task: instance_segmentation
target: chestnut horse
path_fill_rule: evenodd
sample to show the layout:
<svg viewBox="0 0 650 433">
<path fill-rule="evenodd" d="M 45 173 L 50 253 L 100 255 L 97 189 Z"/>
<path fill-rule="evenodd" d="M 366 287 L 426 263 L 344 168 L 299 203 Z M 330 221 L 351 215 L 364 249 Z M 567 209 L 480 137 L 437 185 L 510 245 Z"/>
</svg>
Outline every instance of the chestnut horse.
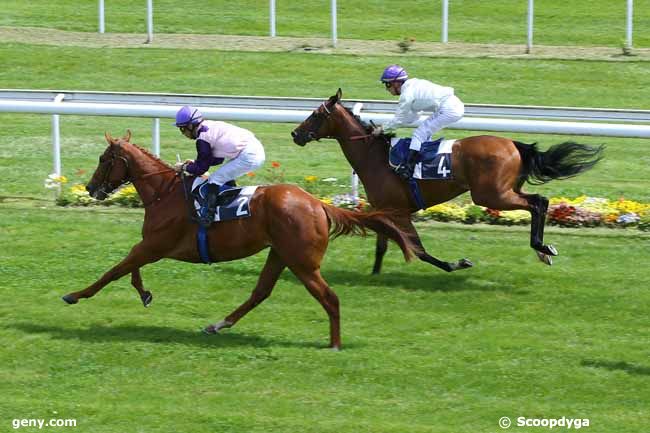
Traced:
<svg viewBox="0 0 650 433">
<path fill-rule="evenodd" d="M 364 234 L 369 229 L 393 240 L 400 246 L 407 261 L 411 258 L 413 246 L 407 234 L 400 230 L 384 212 L 358 213 L 326 205 L 298 187 L 291 185 L 259 186 L 250 202 L 251 217 L 214 223 L 209 230 L 209 248 L 213 261 L 230 261 L 250 256 L 270 246 L 268 258 L 250 298 L 220 322 L 206 327 L 204 331 L 211 334 L 232 326 L 246 314 L 269 296 L 283 270 L 288 267 L 326 311 L 330 322 L 330 348 L 340 348 L 339 300 L 320 274 L 320 265 L 331 237 L 350 234 Z M 92 197 L 101 200 L 127 181 L 133 183 L 145 206 L 142 240 L 134 246 L 128 256 L 85 289 L 65 295 L 62 299 L 69 304 L 76 304 L 80 298 L 92 297 L 110 282 L 130 273 L 132 285 L 136 288 L 145 307 L 152 301 L 152 294 L 143 288 L 140 267 L 167 258 L 196 263 L 201 262 L 197 247 L 197 225 L 189 220 L 186 185 L 172 167 L 130 142 L 130 132 L 119 140 L 106 135 L 109 145 L 99 159 L 99 165 L 86 188 Z"/>
<path fill-rule="evenodd" d="M 602 157 L 603 146 L 594 147 L 568 142 L 553 146 L 545 152 L 537 150 L 536 145 L 517 142 L 507 138 L 485 135 L 459 139 L 453 144 L 451 157 L 453 180 L 417 180 L 426 207 L 445 202 L 469 190 L 474 203 L 496 210 L 528 210 L 531 214 L 530 245 L 545 264 L 552 265 L 551 257 L 558 254 L 554 246 L 543 244 L 543 238 L 548 199 L 538 194 L 529 194 L 522 191 L 523 183 L 542 184 L 554 179 L 566 179 L 592 168 Z M 396 222 L 410 233 L 414 242 L 420 250 L 417 254 L 419 258 L 448 272 L 473 266 L 469 260 L 461 259 L 456 263 L 444 262 L 426 253 L 409 216 L 418 209 L 407 183 L 395 174 L 388 164 L 389 136 L 385 135 L 374 137 L 370 134 L 371 127 L 363 122 L 340 103 L 341 93 L 341 89 L 322 104 L 292 132 L 293 141 L 301 147 L 313 140 L 332 138 L 338 140 L 345 156 L 362 181 L 370 203 L 377 209 L 395 209 L 403 211 L 403 217 Z M 377 237 L 375 263 L 372 271 L 376 274 L 380 272 L 382 260 L 387 248 L 386 238 L 380 233 Z"/>
</svg>

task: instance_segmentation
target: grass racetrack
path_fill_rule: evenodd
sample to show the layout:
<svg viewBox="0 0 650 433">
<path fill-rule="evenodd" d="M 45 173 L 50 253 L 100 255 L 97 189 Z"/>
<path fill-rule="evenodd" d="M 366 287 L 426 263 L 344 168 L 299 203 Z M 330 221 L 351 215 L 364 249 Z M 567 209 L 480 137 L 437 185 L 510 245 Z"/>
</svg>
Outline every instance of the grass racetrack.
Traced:
<svg viewBox="0 0 650 433">
<path fill-rule="evenodd" d="M 468 256 L 476 262 L 476 268 L 447 275 L 419 262 L 405 265 L 394 245 L 388 253 L 383 276 L 371 277 L 373 240 L 339 239 L 331 244 L 322 272 L 341 299 L 343 350 L 337 353 L 326 350 L 328 327 L 325 313 L 289 272 L 284 273 L 272 296 L 235 326 L 218 337 L 201 335 L 200 327 L 219 320 L 246 299 L 264 262 L 265 255 L 209 267 L 164 261 L 144 268 L 144 284 L 154 295 L 154 305 L 144 310 L 127 277 L 74 306 L 63 305 L 60 295 L 87 286 L 124 255 L 138 237 L 141 219 L 140 211 L 88 211 L 72 209 L 5 206 L 1 222 L 2 302 L 1 403 L 3 422 L 19 418 L 76 418 L 79 431 L 362 432 L 497 432 L 499 417 L 562 418 L 589 418 L 591 432 L 641 432 L 648 424 L 648 291 L 648 238 L 627 231 L 550 229 L 547 237 L 562 254 L 550 268 L 539 263 L 527 245 L 527 229 L 439 224 L 421 227 L 425 243 L 434 254 L 450 259 Z"/>
<path fill-rule="evenodd" d="M 153 305 L 145 310 L 127 276 L 109 285 L 95 297 L 68 307 L 59 297 L 89 285 L 123 257 L 140 238 L 142 209 L 57 207 L 42 182 L 52 170 L 50 116 L 0 113 L 0 342 L 0 432 L 13 431 L 12 419 L 76 419 L 78 433 L 142 432 L 489 433 L 500 432 L 499 418 L 510 417 L 513 432 L 548 432 L 548 427 L 517 427 L 517 419 L 589 419 L 588 433 L 644 433 L 650 424 L 650 291 L 650 235 L 635 229 L 546 229 L 546 240 L 560 250 L 552 268 L 541 264 L 529 247 L 529 227 L 419 223 L 419 229 L 428 252 L 444 260 L 471 259 L 476 267 L 448 274 L 417 261 L 407 264 L 392 243 L 381 276 L 369 276 L 374 256 L 374 238 L 340 238 L 330 244 L 321 273 L 341 299 L 342 352 L 328 351 L 328 316 L 288 270 L 283 273 L 271 297 L 232 328 L 215 337 L 201 334 L 202 326 L 221 320 L 248 297 L 266 258 L 266 251 L 242 261 L 203 266 L 165 260 L 143 268 L 144 287 L 154 293 Z M 391 99 L 377 80 L 386 64 L 402 62 L 412 75 L 450 86 L 468 103 L 648 109 L 648 61 L 632 57 L 615 61 L 423 57 L 411 53 L 398 57 L 392 52 L 360 56 L 295 52 L 273 53 L 159 48 L 137 49 L 34 45 L 0 41 L 0 88 L 327 97 L 342 86 L 345 98 Z M 539 141 L 541 149 L 568 140 L 607 147 L 604 161 L 583 176 L 526 189 L 553 197 L 583 195 L 650 202 L 648 140 L 503 133 L 523 142 Z M 556 45 L 618 45 L 624 34 L 624 6 L 598 0 L 583 9 L 555 0 L 539 5 L 535 42 Z M 299 149 L 288 136 L 294 124 L 240 123 L 261 138 L 270 161 L 281 163 L 284 182 L 301 184 L 306 176 L 338 178 L 330 193 L 348 192 L 350 170 L 337 144 L 328 139 Z M 117 136 L 132 128 L 134 143 L 150 147 L 151 119 L 61 116 L 63 172 L 73 182 L 87 180 L 105 146 L 104 131 Z M 157 32 L 266 35 L 268 3 L 245 0 L 226 3 L 210 0 L 195 23 L 183 17 L 188 5 L 162 0 L 156 3 Z M 438 40 L 438 15 L 428 16 L 423 2 L 404 2 L 399 20 L 381 12 L 384 2 L 340 2 L 340 38 Z M 501 0 L 454 6 L 450 38 L 464 43 L 524 43 L 525 2 Z M 32 3 L 10 0 L 3 7 L 0 26 L 42 27 L 96 32 L 96 2 L 82 5 L 70 0 Z M 298 2 L 280 8 L 279 35 L 302 37 L 328 35 L 328 8 L 315 9 Z M 107 32 L 144 32 L 145 6 L 119 0 L 107 2 Z M 168 119 L 161 119 L 162 159 L 193 158 L 194 144 L 181 136 Z M 635 21 L 635 46 L 649 46 L 647 11 L 639 6 Z M 443 134 L 451 139 L 482 132 L 449 130 Z M 264 183 L 264 170 L 242 183 Z"/>
</svg>

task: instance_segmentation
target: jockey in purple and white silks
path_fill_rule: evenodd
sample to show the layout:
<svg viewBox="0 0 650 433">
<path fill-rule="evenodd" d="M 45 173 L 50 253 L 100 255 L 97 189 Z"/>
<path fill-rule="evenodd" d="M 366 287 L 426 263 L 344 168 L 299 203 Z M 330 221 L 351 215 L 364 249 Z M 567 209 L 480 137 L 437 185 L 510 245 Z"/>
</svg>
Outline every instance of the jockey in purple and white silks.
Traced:
<svg viewBox="0 0 650 433">
<path fill-rule="evenodd" d="M 454 88 L 441 86 L 424 79 L 409 78 L 405 69 L 398 65 L 389 65 L 384 71 L 380 78 L 391 95 L 400 96 L 398 106 L 392 119 L 373 130 L 373 135 L 379 135 L 385 130 L 395 129 L 415 122 L 418 118 L 421 111 L 433 111 L 432 115 L 422 122 L 413 132 L 407 161 L 399 166 L 395 170 L 397 174 L 406 179 L 412 177 L 422 143 L 431 139 L 432 135 L 444 127 L 456 122 L 464 116 L 464 105 L 460 99 L 454 95 Z"/>
<path fill-rule="evenodd" d="M 212 166 L 220 164 L 227 160 L 223 166 L 209 176 L 207 191 L 207 214 L 201 217 L 200 222 L 204 227 L 209 227 L 213 220 L 218 202 L 218 194 L 225 189 L 223 185 L 227 182 L 257 169 L 262 166 L 265 160 L 265 152 L 261 143 L 252 132 L 225 122 L 204 120 L 201 111 L 190 106 L 184 106 L 177 112 L 175 126 L 179 127 L 182 134 L 190 139 L 196 140 L 197 156 L 195 160 L 188 160 L 183 163 L 177 163 L 175 169 L 179 172 L 183 170 L 193 175 L 198 176 L 202 175 Z"/>
</svg>

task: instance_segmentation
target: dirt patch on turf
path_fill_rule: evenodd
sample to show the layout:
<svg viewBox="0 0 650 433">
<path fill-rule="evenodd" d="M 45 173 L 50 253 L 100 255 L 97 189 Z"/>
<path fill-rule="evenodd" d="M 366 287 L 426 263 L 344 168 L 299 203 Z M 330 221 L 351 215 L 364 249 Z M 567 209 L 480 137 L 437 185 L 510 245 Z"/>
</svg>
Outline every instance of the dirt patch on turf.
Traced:
<svg viewBox="0 0 650 433">
<path fill-rule="evenodd" d="M 624 55 L 622 47 L 534 46 L 531 53 L 526 53 L 526 45 L 451 43 L 446 44 L 431 42 L 413 42 L 406 53 L 401 52 L 397 41 L 339 39 L 334 48 L 331 39 L 321 38 L 260 37 L 256 36 L 184 34 L 154 34 L 152 42 L 147 44 L 147 34 L 74 32 L 43 28 L 17 27 L 0 27 L 0 43 L 21 43 L 43 45 L 87 47 L 91 48 L 194 49 L 209 49 L 229 51 L 276 52 L 295 52 L 352 55 L 448 57 L 481 58 L 498 58 L 590 60 L 611 61 L 650 61 L 650 49 L 645 48 L 633 49 L 629 55 Z"/>
</svg>

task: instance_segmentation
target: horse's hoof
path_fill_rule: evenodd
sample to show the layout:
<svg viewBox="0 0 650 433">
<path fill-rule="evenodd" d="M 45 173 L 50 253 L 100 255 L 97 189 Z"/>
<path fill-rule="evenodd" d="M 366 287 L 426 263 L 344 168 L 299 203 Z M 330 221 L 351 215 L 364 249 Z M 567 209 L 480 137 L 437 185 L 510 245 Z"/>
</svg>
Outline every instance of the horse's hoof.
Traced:
<svg viewBox="0 0 650 433">
<path fill-rule="evenodd" d="M 203 329 L 203 333 L 207 334 L 208 335 L 218 334 L 220 330 L 225 328 L 229 328 L 234 324 L 228 321 L 224 320 L 216 324 L 210 325 Z"/>
<path fill-rule="evenodd" d="M 68 294 L 68 295 L 63 296 L 62 299 L 64 301 L 68 304 L 70 304 L 70 305 L 78 303 L 78 300 L 72 296 Z"/>
<path fill-rule="evenodd" d="M 473 266 L 473 263 L 469 260 L 465 258 L 464 258 L 455 263 L 448 263 L 447 273 L 448 272 L 452 272 L 457 270 L 469 268 Z"/>
<path fill-rule="evenodd" d="M 538 255 L 539 260 L 546 264 L 550 266 L 553 264 L 552 257 L 553 256 L 544 253 L 540 251 L 536 251 L 537 257 Z"/>
<path fill-rule="evenodd" d="M 148 291 L 145 291 L 141 298 L 143 305 L 145 308 L 149 307 L 153 299 L 152 293 Z"/>
<path fill-rule="evenodd" d="M 208 335 L 218 334 L 218 330 L 215 329 L 214 325 L 211 325 L 206 327 L 201 331 L 205 334 Z"/>
<path fill-rule="evenodd" d="M 556 249 L 553 245 L 545 245 L 542 250 L 542 252 L 548 255 L 552 256 L 556 256 L 558 255 L 558 251 Z"/>
</svg>

